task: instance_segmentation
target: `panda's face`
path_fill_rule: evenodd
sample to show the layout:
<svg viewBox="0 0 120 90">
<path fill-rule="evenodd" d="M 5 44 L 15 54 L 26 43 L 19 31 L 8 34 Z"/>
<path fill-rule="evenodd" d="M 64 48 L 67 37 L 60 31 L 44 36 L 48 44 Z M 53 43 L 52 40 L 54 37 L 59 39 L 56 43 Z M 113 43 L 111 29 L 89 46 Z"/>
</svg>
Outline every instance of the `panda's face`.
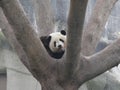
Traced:
<svg viewBox="0 0 120 90">
<path fill-rule="evenodd" d="M 49 45 L 50 50 L 55 53 L 59 53 L 60 52 L 65 51 L 66 43 L 66 32 L 64 31 L 59 32 L 51 33 L 49 36 L 50 40 Z"/>
</svg>

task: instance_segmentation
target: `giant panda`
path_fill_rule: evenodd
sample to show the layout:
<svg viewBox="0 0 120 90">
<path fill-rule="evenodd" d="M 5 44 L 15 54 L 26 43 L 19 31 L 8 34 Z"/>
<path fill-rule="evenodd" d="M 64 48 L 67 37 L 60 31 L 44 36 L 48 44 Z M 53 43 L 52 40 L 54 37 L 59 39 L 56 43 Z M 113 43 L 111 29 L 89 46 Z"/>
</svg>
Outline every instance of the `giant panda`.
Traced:
<svg viewBox="0 0 120 90">
<path fill-rule="evenodd" d="M 49 36 L 44 36 L 40 37 L 40 41 L 41 40 L 43 44 L 50 56 L 56 59 L 60 59 L 63 55 L 65 51 L 66 45 L 66 32 L 63 30 L 59 31 L 61 32 L 55 32 L 48 35 Z"/>
</svg>

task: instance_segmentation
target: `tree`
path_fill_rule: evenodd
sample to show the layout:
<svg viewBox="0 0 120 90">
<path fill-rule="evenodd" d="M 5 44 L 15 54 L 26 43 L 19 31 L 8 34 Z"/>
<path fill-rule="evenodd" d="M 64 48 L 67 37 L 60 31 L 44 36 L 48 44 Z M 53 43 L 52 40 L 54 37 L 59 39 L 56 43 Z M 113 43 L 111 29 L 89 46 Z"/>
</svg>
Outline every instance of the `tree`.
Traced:
<svg viewBox="0 0 120 90">
<path fill-rule="evenodd" d="M 33 27 L 28 19 L 26 14 L 25 13 L 18 0 L 0 0 L 0 5 L 2 9 L 0 11 L 0 27 L 1 27 L 4 34 L 7 38 L 19 56 L 20 59 L 27 68 L 32 74 L 40 83 L 42 87 L 43 90 L 76 90 L 85 82 L 101 74 L 114 66 L 118 65 L 120 61 L 120 39 L 117 40 L 102 51 L 95 54 L 95 50 L 96 46 L 98 43 L 102 33 L 104 29 L 105 24 L 114 4 L 118 1 L 116 0 L 97 0 L 94 9 L 90 18 L 87 24 L 85 26 L 84 24 L 85 14 L 88 0 L 71 0 L 70 5 L 70 9 L 68 19 L 67 43 L 67 49 L 65 54 L 64 57 L 59 60 L 57 60 L 53 58 L 48 55 L 40 40 L 39 41 L 39 37 L 42 33 L 44 34 L 49 30 L 46 28 L 54 28 L 50 26 L 55 23 L 53 23 L 50 25 L 47 23 L 39 21 L 41 20 L 46 21 L 45 18 L 40 18 L 45 15 L 44 13 L 49 13 L 47 14 L 49 18 L 46 20 L 52 20 L 52 16 L 50 16 L 52 11 L 49 7 L 50 3 L 46 0 L 36 0 L 36 2 L 38 1 L 42 2 L 47 3 L 50 12 L 47 11 L 47 8 L 43 13 L 43 9 L 41 6 L 40 10 L 41 13 L 36 13 L 37 17 L 41 14 L 42 14 L 37 23 L 37 25 L 46 25 L 45 30 L 44 27 L 37 27 L 39 28 L 38 32 L 39 32 L 39 36 L 36 34 L 36 33 Z M 50 29 L 49 33 L 54 31 L 52 30 L 54 29 Z M 41 5 L 45 6 L 45 3 Z"/>
</svg>

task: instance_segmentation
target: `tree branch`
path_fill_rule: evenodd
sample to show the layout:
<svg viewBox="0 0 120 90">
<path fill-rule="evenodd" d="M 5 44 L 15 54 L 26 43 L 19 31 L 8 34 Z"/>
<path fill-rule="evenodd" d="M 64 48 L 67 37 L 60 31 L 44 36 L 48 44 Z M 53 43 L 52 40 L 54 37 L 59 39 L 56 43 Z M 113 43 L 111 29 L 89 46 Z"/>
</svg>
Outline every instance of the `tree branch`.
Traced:
<svg viewBox="0 0 120 90">
<path fill-rule="evenodd" d="M 75 68 L 77 64 L 79 59 L 78 59 L 80 54 L 81 46 L 81 39 L 82 33 L 84 22 L 86 9 L 88 0 L 71 0 L 70 7 L 70 9 L 68 21 L 68 27 L 67 42 L 67 54 L 66 58 L 67 56 L 66 65 L 66 70 L 67 68 L 66 73 L 67 71 L 69 76 L 66 77 L 68 78 L 73 73 Z"/>
<path fill-rule="evenodd" d="M 38 37 L 37 37 L 35 32 L 31 24 L 28 20 L 25 14 L 18 1 L 19 0 L 1 0 L 0 3 L 1 6 L 3 10 L 5 15 L 6 15 L 8 21 L 11 25 L 12 26 L 16 37 L 18 41 L 21 45 L 22 47 L 29 59 L 30 66 L 33 72 L 34 71 L 40 78 L 41 73 L 45 73 L 44 71 L 49 69 L 49 68 L 53 62 L 53 61 L 48 55 L 48 53 L 47 55 L 43 46 Z M 46 58 L 50 58 L 51 59 L 48 59 Z"/>
<path fill-rule="evenodd" d="M 52 9 L 50 5 L 50 0 L 33 0 L 35 12 L 36 22 L 38 23 L 36 23 L 38 28 L 39 36 L 42 36 L 47 35 L 53 32 L 54 30 L 54 24 L 53 15 L 54 17 Z"/>
<path fill-rule="evenodd" d="M 3 13 L 1 7 L 0 9 L 0 28 L 2 28 L 2 31 L 8 40 L 9 42 L 10 40 L 10 43 L 14 49 L 15 49 L 18 54 L 20 59 L 28 69 L 30 72 L 31 70 L 30 69 L 30 65 L 28 61 L 29 61 L 28 58 L 25 53 L 21 46 L 17 41 L 16 39 L 13 31 L 6 19 Z M 11 44 L 11 42 L 12 42 L 12 43 Z"/>
<path fill-rule="evenodd" d="M 80 81 L 87 81 L 103 73 L 113 67 L 118 65 L 120 62 L 120 39 L 118 39 L 118 40 L 111 44 L 103 50 L 91 56 L 89 56 L 86 58 L 87 59 L 83 61 L 87 62 L 83 64 L 84 68 L 81 72 L 80 70 L 78 75 L 80 76 L 78 76 Z M 81 79 L 81 75 L 84 71 L 83 77 Z M 80 80 L 82 79 L 84 78 L 84 80 Z"/>
<path fill-rule="evenodd" d="M 82 53 L 86 55 L 90 55 L 94 53 L 95 51 L 95 49 L 98 43 L 102 33 L 104 29 L 104 27 L 109 15 L 110 14 L 112 9 L 114 5 L 118 0 L 97 0 L 96 3 L 96 4 L 93 11 L 91 16 L 87 24 L 84 29 L 82 44 Z"/>
</svg>

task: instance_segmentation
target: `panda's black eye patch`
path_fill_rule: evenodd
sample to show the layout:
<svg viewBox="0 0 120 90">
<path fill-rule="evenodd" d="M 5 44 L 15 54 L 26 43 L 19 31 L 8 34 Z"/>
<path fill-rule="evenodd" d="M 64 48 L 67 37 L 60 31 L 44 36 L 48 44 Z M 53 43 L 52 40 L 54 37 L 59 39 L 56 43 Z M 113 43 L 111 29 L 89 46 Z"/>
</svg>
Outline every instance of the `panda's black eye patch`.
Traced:
<svg viewBox="0 0 120 90">
<path fill-rule="evenodd" d="M 58 39 L 62 42 L 64 42 L 64 40 L 60 39 Z"/>
<path fill-rule="evenodd" d="M 54 41 L 54 47 L 56 47 L 56 41 Z"/>
</svg>

